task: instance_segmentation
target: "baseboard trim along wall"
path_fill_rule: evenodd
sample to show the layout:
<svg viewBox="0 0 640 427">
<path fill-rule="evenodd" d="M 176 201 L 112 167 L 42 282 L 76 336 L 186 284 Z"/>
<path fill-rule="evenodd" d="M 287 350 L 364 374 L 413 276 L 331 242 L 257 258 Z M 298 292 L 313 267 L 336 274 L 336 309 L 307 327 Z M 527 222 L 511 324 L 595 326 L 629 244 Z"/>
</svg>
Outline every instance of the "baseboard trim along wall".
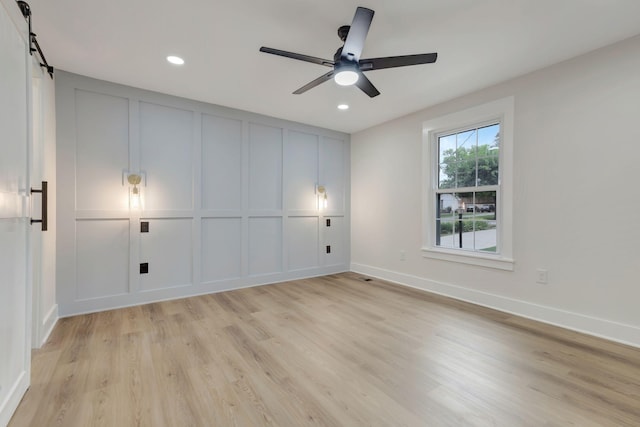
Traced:
<svg viewBox="0 0 640 427">
<path fill-rule="evenodd" d="M 187 298 L 197 296 L 272 284 L 340 273 L 348 271 L 347 265 L 332 266 L 282 273 L 277 273 L 215 282 L 211 282 L 196 286 L 190 284 L 186 285 L 134 294 L 118 295 L 111 297 L 99 298 L 77 301 L 67 306 L 62 305 L 58 316 L 62 318 L 135 306 L 170 300 Z"/>
<path fill-rule="evenodd" d="M 528 302 L 496 295 L 398 272 L 356 263 L 351 263 L 351 271 L 357 273 L 385 280 L 400 285 L 418 289 L 505 312 L 571 330 L 640 348 L 640 328 L 603 319 L 588 316 Z"/>
<path fill-rule="evenodd" d="M 29 375 L 27 372 L 23 372 L 12 386 L 5 400 L 0 402 L 0 426 L 4 426 L 8 424 L 12 416 L 29 386 Z"/>
<path fill-rule="evenodd" d="M 58 312 L 58 304 L 54 304 L 45 317 L 42 323 L 42 327 L 41 331 L 43 331 L 39 344 L 40 347 L 46 342 L 54 328 L 56 324 L 59 317 Z"/>
</svg>

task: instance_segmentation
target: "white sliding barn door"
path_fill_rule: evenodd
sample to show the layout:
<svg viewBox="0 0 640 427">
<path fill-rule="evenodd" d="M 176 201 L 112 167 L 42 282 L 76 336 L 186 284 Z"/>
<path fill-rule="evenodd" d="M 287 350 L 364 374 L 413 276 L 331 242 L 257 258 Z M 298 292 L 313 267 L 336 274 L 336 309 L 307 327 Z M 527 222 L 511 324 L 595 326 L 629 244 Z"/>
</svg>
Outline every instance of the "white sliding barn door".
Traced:
<svg viewBox="0 0 640 427">
<path fill-rule="evenodd" d="M 27 63 L 27 46 L 5 7 L 17 7 L 11 2 L 0 2 L 0 9 L 0 137 L 0 425 L 5 427 L 29 384 L 30 366 L 30 291 L 28 282 L 29 220 L 28 202 L 29 188 L 27 156 L 28 136 L 28 91 L 27 86 L 30 82 Z"/>
</svg>

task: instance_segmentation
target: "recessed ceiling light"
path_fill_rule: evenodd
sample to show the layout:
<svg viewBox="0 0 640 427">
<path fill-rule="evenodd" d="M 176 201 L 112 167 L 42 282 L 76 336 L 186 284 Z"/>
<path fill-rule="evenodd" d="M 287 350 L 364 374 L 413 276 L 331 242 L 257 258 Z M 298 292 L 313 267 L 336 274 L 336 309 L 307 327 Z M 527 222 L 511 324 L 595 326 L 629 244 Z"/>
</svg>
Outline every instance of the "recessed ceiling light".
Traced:
<svg viewBox="0 0 640 427">
<path fill-rule="evenodd" d="M 182 65 L 184 64 L 184 60 L 181 58 L 177 56 L 167 56 L 167 61 L 173 64 L 178 65 Z"/>
<path fill-rule="evenodd" d="M 341 104 L 336 107 L 340 110 L 345 110 L 349 109 L 349 105 L 345 104 Z"/>
</svg>

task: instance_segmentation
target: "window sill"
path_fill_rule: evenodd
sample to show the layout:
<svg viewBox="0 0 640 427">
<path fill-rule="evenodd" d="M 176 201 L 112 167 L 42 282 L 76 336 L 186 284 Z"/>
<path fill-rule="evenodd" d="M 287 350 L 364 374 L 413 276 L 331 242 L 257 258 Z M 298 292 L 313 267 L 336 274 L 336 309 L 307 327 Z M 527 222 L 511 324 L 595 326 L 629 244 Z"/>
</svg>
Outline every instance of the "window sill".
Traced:
<svg viewBox="0 0 640 427">
<path fill-rule="evenodd" d="M 467 252 L 459 250 L 452 250 L 437 248 L 422 248 L 423 257 L 428 258 L 479 266 L 509 271 L 514 271 L 514 260 L 512 259 L 503 257 L 499 255 L 480 254 L 476 252 Z"/>
</svg>

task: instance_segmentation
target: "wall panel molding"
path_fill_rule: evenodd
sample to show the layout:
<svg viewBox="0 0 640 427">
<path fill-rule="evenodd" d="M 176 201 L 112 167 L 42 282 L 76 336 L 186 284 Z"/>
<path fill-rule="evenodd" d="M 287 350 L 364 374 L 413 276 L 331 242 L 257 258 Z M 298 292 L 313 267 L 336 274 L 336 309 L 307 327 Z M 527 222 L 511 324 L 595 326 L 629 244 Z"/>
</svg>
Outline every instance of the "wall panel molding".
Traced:
<svg viewBox="0 0 640 427">
<path fill-rule="evenodd" d="M 77 189 L 61 198 L 57 208 L 61 246 L 58 253 L 59 315 L 65 316 L 169 299 L 347 271 L 349 266 L 349 210 L 348 206 L 350 136 L 342 133 L 102 81 L 59 71 L 55 82 L 60 114 L 58 125 L 58 183 L 61 188 Z M 323 179 L 333 202 L 327 210 L 318 209 L 315 187 Z M 141 174 L 139 208 L 133 208 L 127 174 Z M 334 217 L 334 228 L 324 228 L 325 214 Z M 335 249 L 326 255 L 322 242 L 331 242 Z M 102 278 L 92 276 L 93 271 L 102 272 Z"/>
</svg>

